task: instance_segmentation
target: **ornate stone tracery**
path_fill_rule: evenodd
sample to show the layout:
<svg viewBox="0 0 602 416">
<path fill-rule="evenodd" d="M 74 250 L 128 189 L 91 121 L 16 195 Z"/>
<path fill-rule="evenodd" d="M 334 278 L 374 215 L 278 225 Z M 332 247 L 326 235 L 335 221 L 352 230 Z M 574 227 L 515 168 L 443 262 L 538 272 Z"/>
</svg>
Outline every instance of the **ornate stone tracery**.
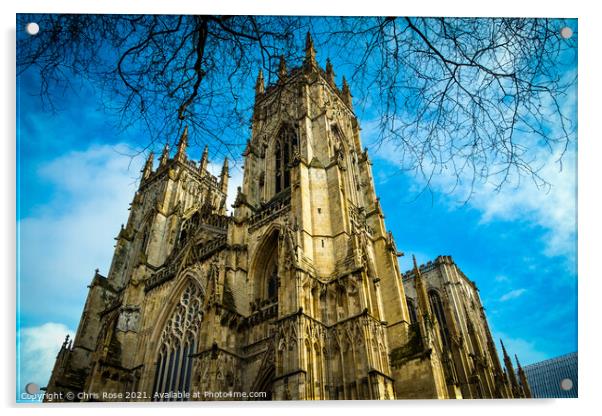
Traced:
<svg viewBox="0 0 602 416">
<path fill-rule="evenodd" d="M 275 176 L 274 180 L 276 194 L 290 187 L 291 180 L 290 175 L 290 165 L 296 152 L 298 152 L 298 136 L 292 126 L 284 125 L 280 130 L 274 146 L 274 153 L 275 167 L 274 172 Z"/>
<path fill-rule="evenodd" d="M 202 305 L 204 296 L 199 285 L 190 280 L 185 287 L 175 307 L 160 336 L 159 351 L 156 366 L 154 393 L 164 393 L 189 392 L 190 384 L 192 368 L 192 355 L 196 352 L 197 340 L 203 316 Z"/>
<path fill-rule="evenodd" d="M 375 193 L 368 153 L 361 150 L 358 120 L 354 117 L 348 85 L 340 92 L 334 84 L 334 70 L 319 71 L 310 38 L 306 65 L 288 73 L 283 69 L 279 83 L 265 88 L 259 79 L 251 139 L 244 153 L 244 175 L 230 216 L 226 215 L 228 163 L 226 158 L 219 179 L 207 170 L 209 152 L 205 149 L 199 165 L 186 158 L 187 133 L 181 137 L 176 156 L 171 159 L 166 145 L 157 171 L 150 156 L 126 226 L 120 230 L 113 264 L 107 278 L 96 273 L 74 345 L 64 344 L 47 391 L 127 392 L 144 391 L 157 400 L 179 400 L 181 392 L 250 391 L 267 393 L 258 399 L 358 399 L 480 397 L 510 397 L 520 394 L 516 382 L 509 391 L 505 375 L 499 363 L 476 288 L 446 256 L 435 263 L 446 273 L 436 273 L 433 264 L 422 271 L 432 270 L 429 280 L 441 296 L 427 296 L 428 281 L 417 292 L 416 276 L 400 275 L 396 244 L 384 224 L 384 216 Z M 204 401 L 219 398 L 192 396 Z"/>
</svg>

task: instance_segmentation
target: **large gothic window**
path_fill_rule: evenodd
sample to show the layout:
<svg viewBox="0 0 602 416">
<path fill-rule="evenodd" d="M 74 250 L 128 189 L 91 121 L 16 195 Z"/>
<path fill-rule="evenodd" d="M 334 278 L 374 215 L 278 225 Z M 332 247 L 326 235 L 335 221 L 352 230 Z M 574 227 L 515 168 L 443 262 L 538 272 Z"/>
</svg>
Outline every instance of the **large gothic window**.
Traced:
<svg viewBox="0 0 602 416">
<path fill-rule="evenodd" d="M 172 393 L 172 395 L 189 392 L 192 368 L 192 356 L 196 351 L 196 342 L 202 318 L 201 308 L 203 295 L 198 285 L 190 281 L 183 291 L 178 303 L 163 331 L 160 340 L 160 346 L 156 364 L 154 387 L 154 393 Z M 168 397 L 160 400 L 177 400 Z"/>
<path fill-rule="evenodd" d="M 432 310 L 439 324 L 442 339 L 445 346 L 449 346 L 449 332 L 447 323 L 441 298 L 438 292 L 434 290 L 430 290 L 428 294 Z"/>
<path fill-rule="evenodd" d="M 298 138 L 296 133 L 293 128 L 289 126 L 285 126 L 280 131 L 274 148 L 275 170 L 275 192 L 276 194 L 290 187 L 290 165 L 293 159 L 294 154 L 298 148 Z"/>
</svg>

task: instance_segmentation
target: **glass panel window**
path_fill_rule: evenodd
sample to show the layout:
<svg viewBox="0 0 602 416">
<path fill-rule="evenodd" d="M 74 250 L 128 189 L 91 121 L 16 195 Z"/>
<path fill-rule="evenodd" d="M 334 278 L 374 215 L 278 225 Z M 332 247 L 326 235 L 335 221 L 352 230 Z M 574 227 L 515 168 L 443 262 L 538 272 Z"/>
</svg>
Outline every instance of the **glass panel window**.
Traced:
<svg viewBox="0 0 602 416">
<path fill-rule="evenodd" d="M 157 400 L 176 400 L 177 394 L 189 392 L 193 355 L 196 351 L 196 339 L 198 335 L 202 318 L 202 312 L 201 308 L 203 295 L 200 287 L 191 281 L 185 288 L 181 295 L 178 303 L 170 318 L 167 322 L 160 338 L 160 351 L 157 358 L 156 371 L 154 386 L 154 393 L 171 393 L 172 398 L 157 398 Z"/>
</svg>

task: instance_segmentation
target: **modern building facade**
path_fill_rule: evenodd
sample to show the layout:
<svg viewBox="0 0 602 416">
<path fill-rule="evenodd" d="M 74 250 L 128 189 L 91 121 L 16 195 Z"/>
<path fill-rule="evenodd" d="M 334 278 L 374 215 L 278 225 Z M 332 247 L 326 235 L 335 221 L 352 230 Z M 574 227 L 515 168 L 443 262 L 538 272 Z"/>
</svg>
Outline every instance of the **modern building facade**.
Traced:
<svg viewBox="0 0 602 416">
<path fill-rule="evenodd" d="M 325 399 L 482 398 L 526 397 L 511 371 L 503 373 L 474 284 L 460 274 L 449 257 L 438 260 L 447 275 L 439 282 L 428 270 L 417 268 L 402 276 L 397 259 L 399 254 L 375 192 L 368 152 L 361 147 L 359 122 L 353 111 L 351 92 L 344 78 L 341 89 L 335 85 L 332 64 L 319 68 L 311 39 L 308 34 L 304 62 L 290 71 L 281 59 L 278 82 L 266 87 L 262 74 L 258 74 L 251 138 L 244 153 L 244 177 L 231 214 L 227 215 L 228 160 L 218 178 L 207 172 L 207 150 L 198 164 L 187 157 L 188 132 L 184 130 L 174 155 L 166 145 L 156 169 L 152 153 L 143 169 L 139 188 L 133 199 L 127 224 L 119 231 L 112 263 L 106 278 L 96 271 L 75 338 L 60 349 L 47 392 L 82 392 L 95 400 L 193 400 L 240 399 L 312 400 Z"/>
<path fill-rule="evenodd" d="M 578 353 L 574 352 L 530 365 L 524 366 L 524 372 L 529 383 L 533 398 L 578 398 Z"/>
</svg>

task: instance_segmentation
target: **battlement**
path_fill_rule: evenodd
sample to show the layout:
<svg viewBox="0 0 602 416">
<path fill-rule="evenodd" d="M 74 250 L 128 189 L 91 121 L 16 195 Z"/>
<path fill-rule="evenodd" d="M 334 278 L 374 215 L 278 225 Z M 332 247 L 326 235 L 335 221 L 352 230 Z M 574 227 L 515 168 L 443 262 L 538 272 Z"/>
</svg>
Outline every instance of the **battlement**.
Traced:
<svg viewBox="0 0 602 416">
<path fill-rule="evenodd" d="M 188 158 L 187 154 L 188 140 L 188 128 L 186 127 L 178 142 L 176 154 L 171 156 L 169 145 L 165 143 L 159 162 L 157 169 L 154 169 L 154 153 L 151 152 L 142 170 L 142 178 L 140 184 L 140 189 L 144 189 L 150 184 L 159 179 L 164 177 L 172 171 L 185 169 L 188 174 L 200 183 L 205 183 L 208 187 L 216 190 L 226 196 L 229 175 L 228 172 L 228 158 L 224 159 L 222 170 L 219 178 L 212 174 L 208 170 L 208 148 L 206 145 L 201 159 L 198 163 Z"/>
<path fill-rule="evenodd" d="M 315 75 L 322 79 L 325 85 L 328 85 L 332 93 L 340 99 L 345 105 L 351 113 L 353 113 L 352 98 L 349 86 L 344 76 L 340 88 L 338 88 L 335 82 L 335 75 L 331 61 L 327 59 L 325 68 L 320 67 L 316 60 L 316 54 L 311 37 L 308 32 L 306 42 L 305 58 L 302 65 L 294 67 L 290 70 L 287 69 L 285 58 L 281 56 L 278 73 L 278 80 L 267 85 L 264 85 L 263 72 L 259 72 L 256 84 L 256 95 L 255 106 L 259 105 L 270 96 L 280 91 L 283 85 L 290 85 L 300 81 L 305 81 L 316 80 Z"/>
<path fill-rule="evenodd" d="M 441 255 L 436 257 L 434 261 L 429 261 L 425 264 L 421 264 L 418 266 L 420 273 L 427 273 L 431 271 L 444 264 L 451 265 L 455 264 L 451 256 L 447 255 Z M 413 268 L 403 273 L 402 277 L 404 280 L 408 279 L 413 278 L 415 273 Z"/>
</svg>

